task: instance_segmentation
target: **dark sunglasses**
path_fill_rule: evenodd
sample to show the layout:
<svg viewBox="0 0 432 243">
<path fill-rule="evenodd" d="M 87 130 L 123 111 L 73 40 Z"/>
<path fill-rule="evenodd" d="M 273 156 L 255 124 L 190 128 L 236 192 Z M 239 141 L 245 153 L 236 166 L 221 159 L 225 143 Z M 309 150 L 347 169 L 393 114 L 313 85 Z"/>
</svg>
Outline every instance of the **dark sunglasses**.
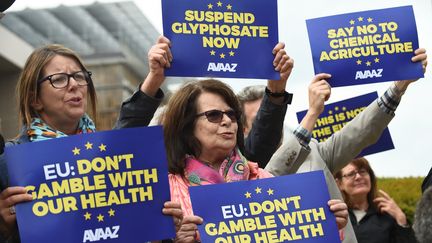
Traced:
<svg viewBox="0 0 432 243">
<path fill-rule="evenodd" d="M 223 117 L 224 113 L 225 114 L 230 118 L 232 122 L 237 122 L 237 116 L 235 111 L 233 110 L 224 111 L 218 110 L 208 110 L 210 111 L 203 112 L 196 115 L 197 117 L 205 115 L 208 121 L 214 123 L 219 123 L 222 121 Z"/>
</svg>

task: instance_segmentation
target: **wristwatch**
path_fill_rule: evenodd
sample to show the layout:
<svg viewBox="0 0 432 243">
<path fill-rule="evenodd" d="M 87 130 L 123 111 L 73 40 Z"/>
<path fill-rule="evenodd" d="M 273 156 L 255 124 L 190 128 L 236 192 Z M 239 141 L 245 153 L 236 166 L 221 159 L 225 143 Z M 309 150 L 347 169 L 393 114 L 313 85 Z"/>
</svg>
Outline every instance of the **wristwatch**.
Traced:
<svg viewBox="0 0 432 243">
<path fill-rule="evenodd" d="M 293 95 L 292 93 L 289 93 L 286 91 L 278 93 L 280 92 L 271 92 L 266 86 L 265 91 L 265 93 L 270 96 L 273 97 L 277 98 L 280 97 L 286 97 L 287 104 L 291 104 Z"/>
</svg>

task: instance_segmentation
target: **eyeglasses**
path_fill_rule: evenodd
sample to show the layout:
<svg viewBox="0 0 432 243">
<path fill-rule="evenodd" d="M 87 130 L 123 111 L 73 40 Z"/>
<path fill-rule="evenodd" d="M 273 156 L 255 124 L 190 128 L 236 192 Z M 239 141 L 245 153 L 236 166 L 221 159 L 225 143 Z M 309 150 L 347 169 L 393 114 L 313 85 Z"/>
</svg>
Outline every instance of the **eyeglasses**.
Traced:
<svg viewBox="0 0 432 243">
<path fill-rule="evenodd" d="M 351 180 L 355 178 L 356 174 L 358 174 L 363 177 L 364 176 L 368 175 L 368 171 L 364 169 L 359 169 L 361 170 L 356 170 L 344 175 L 341 175 L 345 178 Z"/>
<path fill-rule="evenodd" d="M 66 87 L 69 85 L 69 81 L 72 76 L 79 86 L 84 86 L 88 85 L 88 83 L 92 74 L 91 72 L 87 71 L 79 71 L 71 74 L 63 73 L 58 73 L 47 76 L 41 79 L 36 83 L 40 84 L 48 79 L 54 88 L 61 89 Z"/>
<path fill-rule="evenodd" d="M 208 110 L 210 111 L 203 112 L 196 115 L 197 117 L 205 115 L 208 121 L 214 123 L 219 123 L 222 121 L 223 117 L 224 113 L 225 114 L 230 118 L 232 122 L 236 122 L 237 120 L 237 116 L 235 111 L 233 110 L 224 111 L 218 110 Z"/>
</svg>

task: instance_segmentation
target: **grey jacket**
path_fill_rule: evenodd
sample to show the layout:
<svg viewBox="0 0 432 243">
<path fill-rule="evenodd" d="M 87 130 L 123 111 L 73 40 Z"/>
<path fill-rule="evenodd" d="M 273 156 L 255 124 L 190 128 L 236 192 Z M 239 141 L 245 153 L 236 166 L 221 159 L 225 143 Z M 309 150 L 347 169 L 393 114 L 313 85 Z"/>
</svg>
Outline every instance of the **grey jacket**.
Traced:
<svg viewBox="0 0 432 243">
<path fill-rule="evenodd" d="M 332 174 L 338 171 L 344 167 L 362 151 L 366 147 L 375 143 L 394 116 L 386 113 L 379 107 L 377 101 L 373 101 L 367 108 L 341 129 L 324 142 L 319 143 L 316 139 L 312 139 L 308 148 L 301 146 L 295 135 L 291 133 L 286 136 L 282 145 L 275 153 L 265 169 L 274 175 L 283 175 L 320 170 L 323 170 L 331 199 L 343 199 Z M 349 221 L 344 230 L 345 242 L 357 242 L 351 223 Z"/>
</svg>

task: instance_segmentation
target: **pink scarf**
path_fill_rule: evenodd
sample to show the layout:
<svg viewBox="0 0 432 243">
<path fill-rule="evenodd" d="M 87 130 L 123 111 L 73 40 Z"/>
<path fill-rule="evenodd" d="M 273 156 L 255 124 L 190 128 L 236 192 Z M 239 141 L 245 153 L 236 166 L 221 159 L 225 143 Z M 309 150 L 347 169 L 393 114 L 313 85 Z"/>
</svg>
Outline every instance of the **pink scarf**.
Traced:
<svg viewBox="0 0 432 243">
<path fill-rule="evenodd" d="M 228 182 L 233 182 L 245 180 L 249 179 L 250 170 L 249 169 L 248 162 L 238 149 L 235 149 L 222 163 L 220 167 L 219 172 L 194 157 L 190 157 L 186 158 L 185 176 L 188 180 L 191 186 L 212 184 L 216 184 Z"/>
</svg>

